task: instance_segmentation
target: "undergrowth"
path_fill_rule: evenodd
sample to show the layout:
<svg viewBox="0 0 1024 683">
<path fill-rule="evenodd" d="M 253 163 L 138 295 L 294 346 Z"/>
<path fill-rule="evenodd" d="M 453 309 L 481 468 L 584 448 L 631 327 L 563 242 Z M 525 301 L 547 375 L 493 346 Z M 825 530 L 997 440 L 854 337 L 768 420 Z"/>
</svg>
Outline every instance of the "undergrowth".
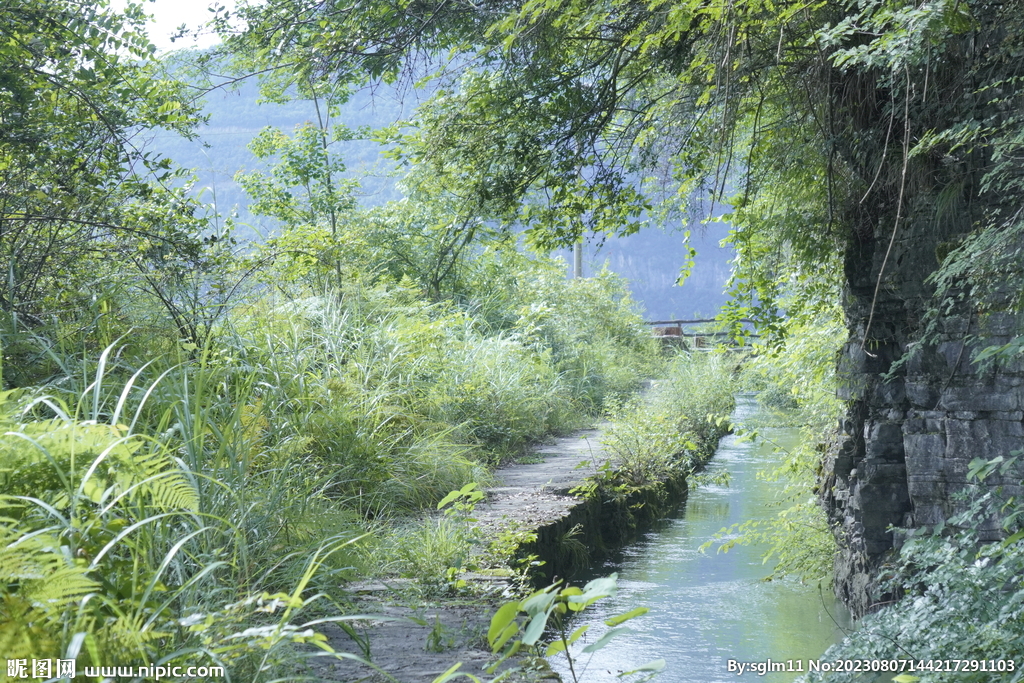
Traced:
<svg viewBox="0 0 1024 683">
<path fill-rule="evenodd" d="M 908 683 L 976 682 L 998 680 L 1012 683 L 1024 679 L 1020 664 L 1024 651 L 1024 585 L 1024 547 L 1020 522 L 1024 514 L 1017 499 L 983 492 L 982 484 L 1004 459 L 988 462 L 976 459 L 969 465 L 969 486 L 959 497 L 968 498 L 965 511 L 937 525 L 913 530 L 883 578 L 881 589 L 897 596 L 897 600 L 863 619 L 856 630 L 826 652 L 822 661 L 866 660 L 873 673 L 832 672 L 825 676 L 813 673 L 799 679 L 802 683 L 892 680 Z M 1007 537 L 1004 541 L 981 542 L 977 531 L 981 521 L 1001 517 Z"/>
<path fill-rule="evenodd" d="M 725 352 L 678 352 L 665 366 L 665 379 L 654 382 L 646 393 L 611 405 L 607 414 L 610 423 L 601 442 L 610 456 L 609 466 L 603 467 L 592 480 L 591 487 L 605 495 L 621 495 L 672 478 L 687 478 L 697 472 L 714 453 L 719 439 L 730 429 L 729 420 L 734 404 L 736 364 Z"/>
<path fill-rule="evenodd" d="M 497 248 L 478 255 L 476 277 L 500 272 L 486 299 L 429 300 L 412 280 L 388 280 L 355 274 L 336 288 L 317 294 L 302 286 L 257 292 L 231 310 L 202 345 L 149 328 L 129 329 L 97 355 L 88 327 L 37 329 L 18 343 L 37 346 L 39 369 L 23 368 L 14 377 L 49 377 L 44 383 L 9 389 L 0 400 L 0 650 L 12 659 L 77 659 L 78 666 L 164 664 L 225 666 L 232 677 L 256 681 L 299 676 L 310 646 L 328 655 L 355 656 L 333 651 L 316 626 L 330 620 L 352 630 L 344 584 L 361 576 L 412 577 L 427 591 L 445 591 L 450 568 L 462 566 L 472 540 L 462 519 L 424 515 L 452 490 L 489 483 L 489 467 L 521 454 L 537 439 L 581 426 L 598 415 L 608 399 L 627 395 L 659 361 L 658 350 L 619 280 L 609 275 L 566 284 L 559 265 Z M 569 314 L 589 306 L 600 318 Z M 105 319 L 104 336 L 118 328 Z M 73 354 L 75 333 L 82 343 Z"/>
</svg>

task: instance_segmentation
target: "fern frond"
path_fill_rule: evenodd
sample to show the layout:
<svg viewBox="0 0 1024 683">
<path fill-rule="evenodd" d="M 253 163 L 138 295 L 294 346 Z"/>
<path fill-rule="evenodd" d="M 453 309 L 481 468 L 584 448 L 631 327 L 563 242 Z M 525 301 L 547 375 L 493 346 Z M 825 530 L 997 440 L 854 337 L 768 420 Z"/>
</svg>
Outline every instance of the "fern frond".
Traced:
<svg viewBox="0 0 1024 683">
<path fill-rule="evenodd" d="M 62 620 L 65 610 L 95 590 L 99 585 L 87 576 L 84 568 L 76 565 L 64 552 L 56 538 L 48 534 L 30 534 L 12 525 L 0 526 L 0 649 L 9 657 L 31 656 L 38 658 L 44 653 L 58 654 Z"/>
</svg>

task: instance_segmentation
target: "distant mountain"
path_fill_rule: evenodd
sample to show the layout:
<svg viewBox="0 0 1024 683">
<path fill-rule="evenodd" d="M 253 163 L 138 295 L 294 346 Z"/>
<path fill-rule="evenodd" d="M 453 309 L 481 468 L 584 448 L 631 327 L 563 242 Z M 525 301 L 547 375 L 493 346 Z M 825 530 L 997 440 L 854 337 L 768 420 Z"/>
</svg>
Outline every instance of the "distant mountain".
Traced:
<svg viewBox="0 0 1024 683">
<path fill-rule="evenodd" d="M 241 83 L 237 88 L 212 91 L 205 99 L 205 112 L 209 115 L 208 123 L 199 129 L 199 139 L 191 141 L 169 133 L 159 134 L 152 139 L 152 148 L 171 158 L 182 167 L 193 169 L 198 179 L 195 190 L 207 204 L 214 205 L 221 215 L 237 214 L 237 219 L 242 226 L 239 237 L 243 239 L 261 239 L 276 227 L 270 219 L 254 217 L 248 209 L 249 198 L 233 178 L 239 170 L 251 171 L 265 167 L 248 149 L 247 145 L 263 128 L 274 126 L 290 134 L 298 125 L 319 120 L 314 105 L 308 101 L 294 101 L 283 104 L 260 102 L 257 82 L 252 80 Z M 362 201 L 370 206 L 401 198 L 388 174 L 391 166 L 380 157 L 380 145 L 368 139 L 337 143 L 336 149 L 342 154 L 351 176 L 360 178 L 362 186 Z M 378 128 L 410 115 L 411 111 L 394 102 L 394 97 L 376 96 L 368 91 L 357 92 L 342 108 L 338 120 L 352 128 L 366 126 Z"/>
<path fill-rule="evenodd" d="M 274 126 L 288 132 L 306 121 L 317 122 L 316 110 L 310 101 L 295 101 L 283 104 L 259 103 L 258 85 L 250 80 L 233 89 L 218 90 L 207 95 L 205 108 L 210 120 L 199 131 L 199 139 L 192 141 L 167 133 L 154 136 L 151 146 L 184 167 L 193 169 L 199 179 L 194 190 L 222 216 L 235 214 L 240 227 L 236 236 L 243 240 L 261 240 L 276 228 L 272 220 L 253 216 L 248 209 L 249 198 L 233 179 L 238 170 L 254 170 L 263 166 L 246 147 L 262 128 Z M 674 285 L 685 258 L 681 232 L 649 228 L 627 238 L 609 238 L 599 245 L 593 240 L 585 246 L 585 274 L 594 272 L 606 261 L 611 270 L 629 279 L 634 297 L 644 305 L 648 319 L 665 319 L 713 316 L 727 299 L 724 290 L 733 250 L 717 246 L 728 231 L 728 226 L 714 222 L 706 226 L 691 226 L 691 244 L 699 251 L 691 275 L 682 288 Z M 389 172 L 392 166 L 380 158 L 381 146 L 367 139 L 338 144 L 350 174 L 362 182 L 362 203 L 375 206 L 401 197 Z M 338 120 L 352 128 L 364 126 L 378 128 L 412 116 L 416 94 L 401 102 L 390 88 L 359 91 L 342 107 Z M 561 252 L 568 262 L 572 262 L 568 251 Z"/>
<path fill-rule="evenodd" d="M 723 223 L 710 223 L 705 226 L 699 224 L 688 226 L 691 231 L 690 245 L 697 250 L 694 266 L 683 286 L 675 285 L 686 256 L 681 225 L 678 229 L 646 228 L 631 236 L 607 238 L 602 244 L 592 241 L 584 245 L 584 276 L 591 275 L 607 263 L 610 270 L 628 279 L 633 297 L 643 304 L 647 320 L 690 319 L 715 316 L 728 298 L 724 287 L 730 275 L 730 261 L 735 256 L 732 247 L 719 247 L 719 242 L 728 234 L 729 226 Z M 559 250 L 559 254 L 570 264 L 572 259 L 570 250 Z"/>
</svg>

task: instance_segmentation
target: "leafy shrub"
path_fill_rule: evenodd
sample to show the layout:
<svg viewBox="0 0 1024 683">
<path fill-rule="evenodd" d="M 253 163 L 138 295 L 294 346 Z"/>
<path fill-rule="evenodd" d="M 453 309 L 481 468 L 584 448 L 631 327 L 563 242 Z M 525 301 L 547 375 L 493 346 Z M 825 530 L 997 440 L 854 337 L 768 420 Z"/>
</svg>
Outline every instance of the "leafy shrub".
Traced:
<svg viewBox="0 0 1024 683">
<path fill-rule="evenodd" d="M 545 354 L 539 354 L 523 346 L 514 339 L 502 336 L 483 338 L 475 334 L 452 348 L 445 375 L 435 387 L 434 400 L 442 406 L 441 415 L 448 422 L 462 425 L 473 438 L 499 457 L 518 454 L 525 446 L 549 433 L 564 431 L 577 424 L 570 393 Z"/>
<path fill-rule="evenodd" d="M 633 487 L 644 487 L 662 480 L 673 474 L 687 475 L 694 465 L 696 445 L 688 434 L 679 430 L 675 420 L 664 414 L 653 410 L 640 399 L 634 399 L 619 407 L 612 407 L 608 414 L 612 423 L 600 442 L 612 456 L 616 475 Z"/>
<path fill-rule="evenodd" d="M 614 476 L 630 487 L 643 487 L 675 473 L 686 476 L 697 470 L 714 454 L 719 438 L 728 430 L 728 418 L 734 406 L 733 393 L 734 387 L 732 363 L 723 355 L 711 353 L 680 353 L 669 363 L 667 379 L 656 382 L 646 396 L 633 399 L 610 411 L 611 426 L 601 441 L 613 456 Z"/>
<path fill-rule="evenodd" d="M 695 455 L 701 463 L 711 457 L 717 447 L 719 438 L 725 433 L 726 420 L 735 407 L 734 395 L 737 389 L 735 360 L 723 353 L 678 353 L 668 366 L 667 380 L 656 383 L 652 391 L 652 404 L 656 410 L 674 420 L 680 430 L 690 433 L 696 445 Z"/>
<path fill-rule="evenodd" d="M 903 668 L 902 680 L 935 683 L 1003 680 L 1020 681 L 1024 674 L 1019 667 L 1024 651 L 1024 583 L 1024 545 L 1018 532 L 1003 542 L 979 544 L 976 525 L 1000 509 L 989 496 L 976 500 L 967 511 L 934 528 L 917 529 L 907 540 L 884 588 L 901 596 L 897 602 L 863 619 L 858 629 L 824 655 L 823 660 L 864 659 L 895 662 Z M 1016 661 L 1016 670 L 1008 673 L 961 666 L 957 672 L 927 662 L 951 659 Z M 806 683 L 825 680 L 839 682 L 865 680 L 854 673 L 830 673 L 827 677 L 812 673 L 801 679 Z M 911 661 L 916 668 L 923 662 L 927 668 L 910 673 Z M 895 674 L 877 674 L 887 681 Z"/>
</svg>

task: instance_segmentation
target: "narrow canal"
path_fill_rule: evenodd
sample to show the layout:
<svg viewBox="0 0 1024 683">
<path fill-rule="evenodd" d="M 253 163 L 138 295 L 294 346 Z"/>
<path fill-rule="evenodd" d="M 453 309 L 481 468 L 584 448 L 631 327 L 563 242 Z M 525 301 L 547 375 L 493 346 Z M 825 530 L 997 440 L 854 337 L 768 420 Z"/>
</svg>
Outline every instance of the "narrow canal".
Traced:
<svg viewBox="0 0 1024 683">
<path fill-rule="evenodd" d="M 722 528 L 746 520 L 772 516 L 780 485 L 756 476 L 774 463 L 770 440 L 788 448 L 798 440 L 798 429 L 761 428 L 758 442 L 740 442 L 735 436 L 725 436 L 708 468 L 710 472 L 729 470 L 729 485 L 712 485 L 693 490 L 678 515 L 577 580 L 619 573 L 619 591 L 615 600 L 607 600 L 580 623 L 593 623 L 591 643 L 605 628 L 600 620 L 639 606 L 649 607 L 650 613 L 627 624 L 633 629 L 593 655 L 578 654 L 577 673 L 587 683 L 619 680 L 617 674 L 658 658 L 666 660 L 666 668 L 655 680 L 667 683 L 712 683 L 734 681 L 790 682 L 798 673 L 729 673 L 728 660 L 751 662 L 798 660 L 821 657 L 826 648 L 842 637 L 841 627 L 849 629 L 849 615 L 827 589 L 788 580 L 764 581 L 771 568 L 762 563 L 762 546 L 737 546 L 727 553 L 698 550 Z M 733 421 L 741 423 L 758 417 L 759 407 L 753 395 L 739 395 Z M 571 681 L 563 654 L 550 659 L 565 681 Z"/>
</svg>

